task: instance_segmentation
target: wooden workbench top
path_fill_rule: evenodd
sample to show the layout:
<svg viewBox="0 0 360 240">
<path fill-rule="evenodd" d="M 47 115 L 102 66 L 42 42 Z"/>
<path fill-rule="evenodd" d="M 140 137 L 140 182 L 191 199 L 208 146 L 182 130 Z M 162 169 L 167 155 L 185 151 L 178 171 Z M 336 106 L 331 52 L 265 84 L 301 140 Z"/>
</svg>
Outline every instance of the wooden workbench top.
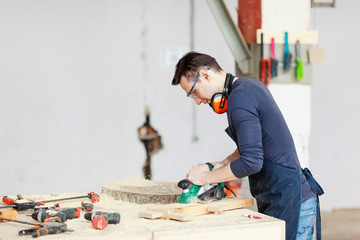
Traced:
<svg viewBox="0 0 360 240">
<path fill-rule="evenodd" d="M 285 222 L 253 211 L 248 209 L 241 209 L 226 211 L 220 214 L 211 214 L 196 216 L 193 220 L 186 222 L 182 222 L 170 220 L 156 219 L 152 220 L 139 217 L 139 213 L 148 209 L 161 207 L 165 205 L 153 204 L 137 204 L 116 200 L 104 193 L 100 195 L 100 202 L 94 204 L 94 211 L 118 212 L 121 216 L 120 224 L 114 225 L 109 225 L 103 230 L 97 230 L 92 227 L 91 222 L 84 219 L 82 211 L 80 218 L 66 221 L 68 228 L 74 230 L 74 232 L 68 232 L 55 235 L 40 237 L 46 239 L 134 239 L 198 239 L 229 239 L 234 237 L 234 234 L 239 234 L 247 239 L 285 239 Z M 15 239 L 32 239 L 32 236 L 18 236 L 18 231 L 28 228 L 32 226 L 11 222 L 0 223 L 0 240 Z M 67 193 L 69 194 L 35 195 L 24 195 L 25 198 L 37 201 L 80 195 L 84 194 Z M 60 202 L 60 207 L 79 207 L 82 200 L 71 200 L 73 201 Z M 23 213 L 19 213 L 17 219 L 37 223 L 32 218 Z M 262 219 L 251 219 L 243 215 L 250 215 L 262 216 Z M 6 204 L 1 203 L 1 206 Z"/>
</svg>

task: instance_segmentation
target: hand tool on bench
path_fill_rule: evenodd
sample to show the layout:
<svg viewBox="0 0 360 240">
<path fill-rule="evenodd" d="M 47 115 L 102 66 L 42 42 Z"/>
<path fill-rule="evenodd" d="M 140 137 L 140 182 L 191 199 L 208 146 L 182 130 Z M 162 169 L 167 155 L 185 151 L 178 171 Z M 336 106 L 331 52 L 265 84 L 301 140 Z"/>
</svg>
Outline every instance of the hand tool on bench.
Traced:
<svg viewBox="0 0 360 240">
<path fill-rule="evenodd" d="M 16 219 L 17 217 L 17 211 L 13 210 L 9 210 L 7 209 L 5 210 L 0 212 L 0 217 L 12 219 Z M 0 222 L 2 221 L 1 219 Z"/>
<path fill-rule="evenodd" d="M 79 208 L 83 211 L 91 212 L 93 209 L 93 204 L 89 203 L 87 203 L 81 202 L 81 207 Z"/>
<path fill-rule="evenodd" d="M 80 216 L 80 209 L 78 208 L 64 208 L 66 209 L 57 210 L 53 210 L 41 211 L 35 212 L 31 215 L 34 220 L 39 220 L 37 221 L 43 222 L 50 218 L 57 217 L 59 217 L 62 223 L 69 219 L 79 218 Z"/>
<path fill-rule="evenodd" d="M 182 194 L 178 196 L 177 201 L 180 203 L 191 203 L 199 201 L 206 201 L 219 200 L 227 196 L 223 189 L 227 187 L 225 183 L 221 183 L 207 184 L 203 186 L 196 185 L 192 183 L 189 180 L 185 179 L 178 182 L 178 187 L 182 188 L 183 190 Z M 209 166 L 210 171 L 214 168 L 213 164 L 209 163 L 205 163 Z M 234 192 L 233 194 L 236 196 Z"/>
<path fill-rule="evenodd" d="M 77 199 L 86 198 L 90 198 L 93 203 L 95 202 L 99 202 L 100 198 L 99 195 L 93 192 L 91 192 L 86 195 L 73 197 L 72 197 L 57 199 L 41 201 L 33 202 L 35 201 L 29 201 L 25 202 L 22 200 L 17 200 L 11 199 L 6 196 L 3 197 L 3 202 L 9 204 L 9 206 L 1 206 L 0 209 L 3 208 L 9 208 L 11 207 L 21 211 L 21 210 L 32 209 L 36 207 L 37 206 L 44 205 L 44 203 L 61 201 Z"/>
<path fill-rule="evenodd" d="M 19 236 L 28 235 L 32 235 L 34 238 L 42 236 L 49 234 L 56 234 L 68 231 L 74 231 L 70 229 L 67 229 L 67 225 L 65 223 L 54 221 L 52 221 L 56 219 L 48 219 L 50 220 L 44 223 L 37 223 L 37 224 L 29 222 L 12 219 L 8 218 L 0 217 L 0 220 L 10 221 L 35 226 L 31 228 L 19 231 Z"/>
<path fill-rule="evenodd" d="M 102 230 L 108 225 L 106 224 L 118 224 L 120 221 L 120 214 L 116 213 L 110 213 L 106 212 L 96 211 L 97 212 L 87 213 L 84 216 L 85 219 L 92 221 L 92 224 L 95 229 Z"/>
</svg>

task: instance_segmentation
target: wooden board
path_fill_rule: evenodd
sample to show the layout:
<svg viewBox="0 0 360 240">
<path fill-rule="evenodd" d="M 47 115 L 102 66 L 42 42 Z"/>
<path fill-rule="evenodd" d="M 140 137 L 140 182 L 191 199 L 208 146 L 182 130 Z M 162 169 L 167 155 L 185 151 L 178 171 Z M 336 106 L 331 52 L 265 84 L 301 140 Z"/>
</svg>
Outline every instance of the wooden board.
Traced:
<svg viewBox="0 0 360 240">
<path fill-rule="evenodd" d="M 139 213 L 139 217 L 143 218 L 152 219 L 156 219 L 164 217 L 162 216 L 164 215 L 160 212 L 156 211 L 144 211 Z"/>
<path fill-rule="evenodd" d="M 190 221 L 194 219 L 194 216 L 190 214 L 176 213 L 171 213 L 167 216 L 169 219 L 181 221 L 183 222 L 186 221 Z"/>
<path fill-rule="evenodd" d="M 321 61 L 325 60 L 326 56 L 326 53 L 325 48 L 312 48 L 308 49 L 308 60 L 310 63 L 314 62 Z"/>
<path fill-rule="evenodd" d="M 314 30 L 310 30 L 302 31 L 298 30 L 294 30 L 292 31 L 288 31 L 288 43 L 291 44 L 295 44 L 297 40 L 299 40 L 301 45 L 302 44 L 317 44 L 318 42 L 318 31 Z M 286 31 L 283 30 L 273 30 L 261 29 L 257 29 L 256 33 L 257 37 L 257 44 L 261 44 L 261 33 L 263 33 L 263 43 L 266 44 L 270 44 L 271 42 L 271 38 L 274 38 L 276 44 L 284 44 L 285 38 L 284 39 L 285 33 Z"/>
<path fill-rule="evenodd" d="M 207 214 L 212 213 L 209 210 L 209 208 L 216 206 L 222 205 L 223 210 L 229 210 L 236 209 L 253 206 L 253 199 L 248 199 L 236 197 L 231 197 L 221 200 L 208 203 L 183 204 L 179 205 L 168 205 L 166 206 L 152 207 L 147 210 L 162 212 L 164 219 L 168 218 L 168 214 L 176 213 L 189 214 L 195 216 Z"/>
<path fill-rule="evenodd" d="M 224 205 L 216 205 L 208 207 L 208 211 L 217 214 L 221 213 L 227 210 L 229 210 L 228 206 Z"/>
</svg>

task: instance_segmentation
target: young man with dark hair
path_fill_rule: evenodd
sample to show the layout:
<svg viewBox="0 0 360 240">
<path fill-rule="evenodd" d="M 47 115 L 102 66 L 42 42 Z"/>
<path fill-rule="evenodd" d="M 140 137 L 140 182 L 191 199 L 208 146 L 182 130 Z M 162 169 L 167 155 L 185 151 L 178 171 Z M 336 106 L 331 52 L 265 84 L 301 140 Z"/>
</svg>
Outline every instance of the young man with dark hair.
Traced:
<svg viewBox="0 0 360 240">
<path fill-rule="evenodd" d="M 308 169 L 302 170 L 298 158 L 290 131 L 281 112 L 267 87 L 259 81 L 253 79 L 237 78 L 228 73 L 224 72 L 215 59 L 208 55 L 195 52 L 189 52 L 181 58 L 177 64 L 172 84 L 181 86 L 189 97 L 193 98 L 198 105 L 202 103 L 209 104 L 216 113 L 227 112 L 229 127 L 225 130 L 235 142 L 237 146 L 236 150 L 223 160 L 213 163 L 214 169 L 210 172 L 207 164 L 199 164 L 191 168 L 187 175 L 188 180 L 197 185 L 224 182 L 248 176 L 251 194 L 256 198 L 259 212 L 281 219 L 286 220 L 286 239 L 311 239 L 314 231 L 314 221 L 318 206 L 318 200 L 317 195 L 322 195 L 322 189 L 312 177 Z M 319 240 L 321 230 L 317 228 Z"/>
</svg>

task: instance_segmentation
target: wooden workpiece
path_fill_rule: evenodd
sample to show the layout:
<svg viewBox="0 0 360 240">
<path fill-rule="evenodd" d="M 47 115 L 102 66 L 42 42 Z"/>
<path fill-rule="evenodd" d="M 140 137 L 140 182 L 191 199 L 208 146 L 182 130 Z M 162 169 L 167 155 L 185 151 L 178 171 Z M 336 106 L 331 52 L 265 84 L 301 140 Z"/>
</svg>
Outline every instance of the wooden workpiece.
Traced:
<svg viewBox="0 0 360 240">
<path fill-rule="evenodd" d="M 93 228 L 90 221 L 84 219 L 84 212 L 81 212 L 80 218 L 66 221 L 67 228 L 75 231 L 48 236 L 40 237 L 46 239 L 119 239 L 144 240 L 156 240 L 205 239 L 210 240 L 227 239 L 231 239 L 238 236 L 244 239 L 255 239 L 280 240 L 285 239 L 285 222 L 253 211 L 245 208 L 237 208 L 232 210 L 221 202 L 232 201 L 235 199 L 225 200 L 214 202 L 207 206 L 207 210 L 217 210 L 219 214 L 210 213 L 199 215 L 204 210 L 198 211 L 207 204 L 182 204 L 178 203 L 174 204 L 138 204 L 117 200 L 105 193 L 100 193 L 100 202 L 94 204 L 94 211 L 116 212 L 121 215 L 121 219 L 120 224 L 114 225 L 109 224 L 104 230 L 97 230 Z M 18 231 L 29 228 L 30 226 L 16 223 L 0 223 L 0 239 L 34 239 L 30 236 L 18 236 Z M 82 193 L 68 193 L 66 194 L 38 195 L 24 195 L 24 198 L 36 201 L 61 198 L 77 195 L 85 195 Z M 159 209 L 175 210 L 177 211 L 168 211 L 168 215 L 169 219 L 163 219 L 159 216 L 155 219 L 148 219 L 143 217 L 139 217 L 140 213 L 148 212 L 148 216 L 156 216 Z M 81 201 L 88 202 L 90 200 L 82 199 L 76 200 L 60 202 L 60 207 L 64 208 L 69 207 L 80 207 Z M 18 219 L 24 221 L 37 222 L 23 213 L 18 213 Z M 247 217 L 247 215 L 261 216 L 261 219 L 252 219 Z M 194 208 L 189 212 L 186 208 Z M 157 211 L 149 212 L 150 209 L 153 209 Z M 6 205 L 0 202 L 0 206 Z"/>
<path fill-rule="evenodd" d="M 179 203 L 175 204 L 170 204 L 153 207 L 151 207 L 145 212 L 139 214 L 140 217 L 144 217 L 150 219 L 155 219 L 162 215 L 161 218 L 166 219 L 173 219 L 181 221 L 184 219 L 184 221 L 188 221 L 192 219 L 191 217 L 186 215 L 196 216 L 214 213 L 216 214 L 224 212 L 226 210 L 231 210 L 238 209 L 246 207 L 251 207 L 254 203 L 253 199 L 246 199 L 235 197 L 230 197 L 217 201 L 206 202 L 183 204 Z M 154 214 L 156 213 L 162 213 L 160 214 Z M 176 217 L 169 217 L 174 216 Z"/>
<path fill-rule="evenodd" d="M 127 179 L 122 179 L 122 180 L 104 185 L 102 189 L 102 192 L 107 194 L 117 200 L 121 200 L 134 203 L 140 204 L 157 203 L 166 204 L 171 203 L 175 203 L 178 195 L 183 191 L 177 186 L 177 182 L 156 182 L 147 180 L 140 178 L 129 178 Z"/>
</svg>

